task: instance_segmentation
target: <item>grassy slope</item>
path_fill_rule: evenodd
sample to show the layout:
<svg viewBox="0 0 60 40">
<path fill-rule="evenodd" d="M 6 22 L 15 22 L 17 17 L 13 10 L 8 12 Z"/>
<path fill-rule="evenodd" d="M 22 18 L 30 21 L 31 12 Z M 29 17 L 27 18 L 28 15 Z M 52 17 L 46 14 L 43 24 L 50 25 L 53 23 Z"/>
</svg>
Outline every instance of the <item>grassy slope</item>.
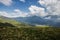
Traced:
<svg viewBox="0 0 60 40">
<path fill-rule="evenodd" d="M 0 18 L 0 23 L 8 23 L 13 25 L 17 27 L 25 27 L 23 26 L 27 27 L 30 25 L 22 23 L 21 23 L 11 19 Z M 8 27 L 9 27 L 9 26 L 8 25 Z"/>
<path fill-rule="evenodd" d="M 60 40 L 60 28 L 47 27 L 26 27 L 30 25 L 24 25 L 26 24 L 19 23 L 13 20 L 5 19 L 0 18 L 0 22 L 4 23 L 7 22 L 11 24 L 17 26 L 15 27 L 8 27 L 10 26 L 6 27 L 2 27 L 2 29 L 0 26 L 0 40 Z M 19 27 L 21 28 L 15 28 L 18 27 Z M 22 27 L 19 26 L 24 26 Z"/>
</svg>

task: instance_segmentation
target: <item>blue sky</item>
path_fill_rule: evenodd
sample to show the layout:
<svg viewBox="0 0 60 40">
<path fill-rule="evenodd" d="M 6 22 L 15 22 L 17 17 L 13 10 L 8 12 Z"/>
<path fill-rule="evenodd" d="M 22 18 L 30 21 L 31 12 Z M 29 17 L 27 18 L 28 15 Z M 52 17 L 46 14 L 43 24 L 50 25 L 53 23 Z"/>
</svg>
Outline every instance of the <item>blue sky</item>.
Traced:
<svg viewBox="0 0 60 40">
<path fill-rule="evenodd" d="M 14 16 L 16 16 L 16 17 L 20 17 L 20 14 L 21 16 L 24 16 L 24 14 L 27 15 L 28 14 L 29 15 L 31 12 L 30 12 L 31 10 L 28 9 L 32 6 L 38 6 L 38 7 L 41 7 L 40 3 L 38 2 L 39 0 L 0 0 L 0 15 L 7 17 L 9 16 L 12 17 L 13 14 L 14 13 Z M 21 11 L 17 14 L 16 13 L 14 13 L 16 9 L 17 11 Z M 20 12 L 22 12 L 21 14 Z M 22 13 L 24 13 L 22 14 Z M 28 13 L 26 14 L 26 13 Z M 5 14 L 5 15 L 4 14 Z M 18 15 L 19 15 L 19 16 Z"/>
<path fill-rule="evenodd" d="M 16 17 L 26 17 L 35 15 L 45 19 L 58 21 L 59 23 L 60 19 L 60 0 L 0 0 L 0 16 L 3 16 L 11 18 Z"/>
<path fill-rule="evenodd" d="M 0 4 L 0 10 L 3 11 L 11 12 L 15 9 L 19 9 L 25 12 L 28 12 L 29 11 L 28 8 L 29 7 L 32 5 L 35 5 L 40 6 L 38 2 L 37 1 L 39 0 L 25 0 L 25 2 L 18 0 L 11 0 L 14 2 L 10 5 L 5 5 L 1 3 Z"/>
</svg>

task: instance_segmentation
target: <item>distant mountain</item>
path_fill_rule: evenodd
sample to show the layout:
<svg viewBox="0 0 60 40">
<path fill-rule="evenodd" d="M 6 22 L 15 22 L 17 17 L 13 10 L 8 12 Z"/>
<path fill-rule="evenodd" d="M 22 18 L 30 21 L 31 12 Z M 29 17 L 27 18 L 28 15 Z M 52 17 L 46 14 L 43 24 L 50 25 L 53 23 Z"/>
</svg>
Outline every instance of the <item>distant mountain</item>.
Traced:
<svg viewBox="0 0 60 40">
<path fill-rule="evenodd" d="M 40 25 L 46 24 L 46 20 L 43 19 L 37 16 L 31 16 L 29 17 L 23 17 L 13 18 L 16 20 L 21 22 L 25 22 L 31 24 L 42 24 Z"/>
<path fill-rule="evenodd" d="M 35 25 L 49 25 L 49 26 L 56 26 L 56 27 L 60 27 L 60 22 L 54 22 L 54 20 L 47 20 L 47 19 L 44 19 L 38 16 L 30 16 L 30 17 L 17 17 L 17 18 L 7 18 L 7 17 L 4 17 L 2 16 L 0 17 L 0 21 L 2 21 L 2 22 L 8 22 L 11 23 L 15 25 L 16 23 L 19 24 L 19 23 L 26 24 L 27 25 L 28 24 L 28 25 L 32 25 L 35 26 Z M 3 20 L 1 20 L 1 18 L 3 18 Z M 18 21 L 17 23 L 16 21 Z M 17 20 L 15 21 L 15 20 Z M 19 26 L 21 26 L 19 25 Z M 13 21 L 12 20 L 13 20 Z"/>
<path fill-rule="evenodd" d="M 59 28 L 60 24 L 60 21 L 59 23 L 57 22 L 52 21 L 54 20 L 50 20 L 44 19 L 38 16 L 31 16 L 29 17 L 23 17 L 13 18 L 16 20 L 20 22 L 28 23 L 29 24 L 34 25 L 38 24 L 41 25 L 45 25 L 54 26 L 58 26 Z"/>
</svg>

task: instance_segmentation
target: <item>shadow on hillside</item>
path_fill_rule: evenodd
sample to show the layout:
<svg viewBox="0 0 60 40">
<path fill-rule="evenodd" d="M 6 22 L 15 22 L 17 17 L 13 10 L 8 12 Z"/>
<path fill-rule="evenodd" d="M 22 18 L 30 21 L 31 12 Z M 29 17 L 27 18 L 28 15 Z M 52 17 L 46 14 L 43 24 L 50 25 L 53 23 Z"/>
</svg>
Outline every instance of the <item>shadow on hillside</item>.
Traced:
<svg viewBox="0 0 60 40">
<path fill-rule="evenodd" d="M 1 23 L 0 21 L 0 27 L 15 27 L 15 26 L 11 24 L 6 22 L 7 23 Z"/>
</svg>

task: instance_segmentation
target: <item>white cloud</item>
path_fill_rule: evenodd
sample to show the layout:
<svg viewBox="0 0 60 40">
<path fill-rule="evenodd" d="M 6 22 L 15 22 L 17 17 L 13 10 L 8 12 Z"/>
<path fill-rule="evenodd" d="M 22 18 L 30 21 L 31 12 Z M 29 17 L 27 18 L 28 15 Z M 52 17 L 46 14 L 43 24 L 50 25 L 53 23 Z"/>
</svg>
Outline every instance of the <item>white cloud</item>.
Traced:
<svg viewBox="0 0 60 40">
<path fill-rule="evenodd" d="M 25 17 L 29 14 L 27 13 L 25 13 L 19 10 L 20 9 L 16 9 L 11 13 L 9 13 L 5 11 L 0 11 L 0 16 L 3 16 L 11 18 L 20 17 Z"/>
<path fill-rule="evenodd" d="M 20 12 L 20 10 L 19 9 L 15 9 L 14 12 Z"/>
<path fill-rule="evenodd" d="M 42 3 L 43 1 L 45 5 L 48 13 L 50 13 L 50 15 L 58 15 L 59 17 L 60 13 L 60 1 L 58 0 L 41 0 L 38 2 L 42 5 L 44 4 Z"/>
<path fill-rule="evenodd" d="M 51 19 L 51 16 L 47 17 L 43 18 L 45 19 Z"/>
<path fill-rule="evenodd" d="M 31 5 L 29 8 L 29 9 L 31 13 L 31 15 L 36 15 L 37 16 L 44 17 L 49 14 L 47 13 L 46 13 L 44 8 Z"/>
<path fill-rule="evenodd" d="M 22 13 L 22 11 L 18 9 L 16 9 L 12 11 L 14 11 L 14 13 Z"/>
<path fill-rule="evenodd" d="M 14 11 L 14 15 L 17 15 L 19 17 L 25 17 L 29 14 L 21 11 L 22 10 L 16 9 Z"/>
<path fill-rule="evenodd" d="M 56 4 L 57 2 L 57 0 L 39 0 L 38 2 L 42 5 L 47 5 L 45 6 Z"/>
<path fill-rule="evenodd" d="M 5 5 L 8 6 L 12 4 L 12 0 L 0 0 L 0 4 L 1 3 Z"/>
<path fill-rule="evenodd" d="M 58 17 L 60 20 L 60 16 L 59 18 L 60 14 L 60 0 L 39 0 L 38 2 L 43 6 L 46 8 L 46 13 L 47 11 L 48 15 L 52 16 L 50 17 L 53 18 L 51 17 L 56 15 L 57 17 L 56 19 L 55 17 L 56 21 Z M 48 19 L 50 18 L 49 16 Z"/>
<path fill-rule="evenodd" d="M 25 0 L 20 0 L 21 2 L 25 2 Z"/>
<path fill-rule="evenodd" d="M 4 16 L 8 15 L 7 12 L 3 11 L 0 11 L 0 16 Z"/>
<path fill-rule="evenodd" d="M 48 19 L 57 20 L 55 21 L 60 20 L 60 0 L 40 0 L 37 2 L 39 2 L 41 6 L 46 7 L 44 8 L 32 5 L 29 7 L 30 13 L 31 15 L 35 15 L 45 18 L 43 19 Z"/>
</svg>

